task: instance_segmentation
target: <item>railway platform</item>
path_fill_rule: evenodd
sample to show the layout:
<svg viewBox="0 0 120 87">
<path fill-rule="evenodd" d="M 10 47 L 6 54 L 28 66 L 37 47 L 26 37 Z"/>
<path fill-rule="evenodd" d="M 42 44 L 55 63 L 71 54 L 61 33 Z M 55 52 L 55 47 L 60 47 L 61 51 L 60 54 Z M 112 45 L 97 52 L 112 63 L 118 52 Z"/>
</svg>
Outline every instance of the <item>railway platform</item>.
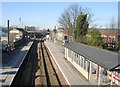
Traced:
<svg viewBox="0 0 120 87">
<path fill-rule="evenodd" d="M 3 53 L 2 56 L 2 62 L 0 62 L 2 66 L 0 66 L 0 86 L 10 86 L 12 82 L 20 67 L 25 58 L 25 57 L 33 42 L 34 41 L 27 41 L 22 44 L 23 45 L 18 46 L 15 50 L 10 53 Z"/>
<path fill-rule="evenodd" d="M 61 42 L 54 42 L 50 40 L 46 40 L 48 41 L 45 41 L 45 43 L 49 50 L 54 60 L 57 64 L 62 73 L 66 80 L 69 86 L 70 84 L 70 86 L 73 85 L 91 85 L 87 79 L 85 79 L 85 77 L 76 70 L 64 57 L 64 45 L 63 47 Z"/>
</svg>

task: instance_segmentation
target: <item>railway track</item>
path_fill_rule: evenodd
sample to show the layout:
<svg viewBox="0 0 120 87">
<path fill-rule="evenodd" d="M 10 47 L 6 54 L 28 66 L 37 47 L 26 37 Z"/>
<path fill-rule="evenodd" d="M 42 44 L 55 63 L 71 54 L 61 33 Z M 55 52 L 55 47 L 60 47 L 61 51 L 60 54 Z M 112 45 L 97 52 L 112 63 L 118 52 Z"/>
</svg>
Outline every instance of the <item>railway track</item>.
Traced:
<svg viewBox="0 0 120 87">
<path fill-rule="evenodd" d="M 41 86 L 42 85 L 51 86 L 56 85 L 61 87 L 61 83 L 57 74 L 51 60 L 50 55 L 44 43 L 45 42 L 42 42 L 38 44 L 38 49 L 39 47 L 38 52 L 39 52 L 38 55 L 41 62 L 39 62 L 40 64 L 38 65 L 42 66 L 40 68 L 40 76 L 39 74 L 40 78 L 40 82 L 39 80 Z"/>
<path fill-rule="evenodd" d="M 36 40 L 27 54 L 25 59 L 22 64 L 13 81 L 11 87 L 15 87 L 13 86 L 20 87 L 24 87 L 22 86 L 28 87 L 26 86 L 31 87 L 36 87 L 49 86 L 47 87 L 56 86 L 60 87 L 67 85 L 68 85 L 64 77 L 58 67 L 54 60 L 52 58 L 47 48 L 42 40 Z"/>
</svg>

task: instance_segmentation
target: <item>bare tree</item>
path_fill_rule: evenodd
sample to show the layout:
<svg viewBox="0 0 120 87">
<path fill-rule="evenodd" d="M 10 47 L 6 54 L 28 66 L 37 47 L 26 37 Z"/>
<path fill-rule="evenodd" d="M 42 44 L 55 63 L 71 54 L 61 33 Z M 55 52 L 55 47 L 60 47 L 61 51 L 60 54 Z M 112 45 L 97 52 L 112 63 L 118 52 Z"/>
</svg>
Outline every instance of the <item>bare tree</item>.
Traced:
<svg viewBox="0 0 120 87">
<path fill-rule="evenodd" d="M 110 25 L 109 25 L 111 29 L 115 29 L 116 25 L 115 22 L 115 18 L 113 16 L 110 22 Z"/>
<path fill-rule="evenodd" d="M 120 30 L 120 0 L 118 3 L 118 27 Z"/>
<path fill-rule="evenodd" d="M 59 21 L 59 25 L 64 28 L 70 28 L 71 26 L 70 27 L 71 19 L 70 14 L 68 10 L 66 9 L 65 8 L 64 13 L 61 14 L 61 16 L 58 21 Z"/>
<path fill-rule="evenodd" d="M 118 27 L 120 30 L 120 17 L 118 20 Z"/>
<path fill-rule="evenodd" d="M 114 36 L 116 40 L 117 42 L 118 40 L 118 33 L 117 28 L 118 28 L 117 24 L 118 26 L 117 22 L 113 16 L 111 20 L 110 21 L 110 25 L 109 23 L 110 28 L 114 34 Z M 111 39 L 113 39 L 112 37 Z M 113 43 L 113 40 L 112 41 Z"/>
<path fill-rule="evenodd" d="M 74 38 L 74 31 L 76 28 L 76 22 L 77 18 L 80 14 L 81 12 L 87 14 L 87 19 L 89 24 L 92 20 L 91 19 L 93 15 L 91 14 L 90 13 L 90 9 L 86 8 L 82 8 L 82 7 L 76 4 L 72 4 L 74 5 L 70 5 L 67 9 L 64 9 L 64 11 L 61 15 L 58 20 L 59 26 L 65 28 L 65 29 L 69 29 L 69 35 L 72 35 Z"/>
</svg>

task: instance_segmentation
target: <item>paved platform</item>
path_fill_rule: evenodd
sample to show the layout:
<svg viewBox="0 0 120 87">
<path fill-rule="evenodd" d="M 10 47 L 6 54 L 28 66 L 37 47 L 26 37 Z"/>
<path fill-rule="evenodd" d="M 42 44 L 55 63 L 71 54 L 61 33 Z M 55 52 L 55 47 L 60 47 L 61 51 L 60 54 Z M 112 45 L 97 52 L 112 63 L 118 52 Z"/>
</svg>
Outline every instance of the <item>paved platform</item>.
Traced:
<svg viewBox="0 0 120 87">
<path fill-rule="evenodd" d="M 54 42 L 48 40 L 46 41 L 45 42 L 45 43 L 49 50 L 52 56 L 57 64 L 63 75 L 68 83 L 68 85 L 91 85 L 87 79 L 85 79 L 85 77 L 72 66 L 64 57 L 64 46 L 62 46 L 62 43 L 58 42 L 60 43 Z"/>
<path fill-rule="evenodd" d="M 14 50 L 13 52 L 10 52 L 10 54 L 6 53 L 3 53 L 2 56 L 2 62 L 0 62 L 0 65 L 2 65 L 2 67 L 0 67 L 0 85 L 4 86 L 7 85 L 5 86 L 10 86 L 10 85 L 12 82 L 16 74 L 19 69 L 19 68 L 24 60 L 25 57 L 33 42 L 32 41 L 28 41 L 26 42 L 25 42 Z"/>
</svg>

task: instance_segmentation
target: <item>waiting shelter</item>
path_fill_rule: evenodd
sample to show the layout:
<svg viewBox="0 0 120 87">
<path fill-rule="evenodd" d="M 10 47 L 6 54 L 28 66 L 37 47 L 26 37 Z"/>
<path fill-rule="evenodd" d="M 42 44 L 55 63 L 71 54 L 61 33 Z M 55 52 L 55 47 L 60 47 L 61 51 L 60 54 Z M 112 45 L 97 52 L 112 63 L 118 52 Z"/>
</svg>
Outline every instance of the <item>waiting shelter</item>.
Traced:
<svg viewBox="0 0 120 87">
<path fill-rule="evenodd" d="M 107 83 L 111 84 L 112 86 L 114 82 L 115 84 L 120 85 L 120 55 L 116 53 L 112 52 L 99 48 L 97 48 L 83 44 L 74 42 L 68 42 L 70 43 L 65 43 L 64 48 L 65 46 L 65 58 L 80 72 L 84 77 L 90 81 L 92 80 L 96 80 L 98 85 L 103 85 L 102 78 L 103 77 L 102 73 L 105 68 L 107 71 Z"/>
</svg>

